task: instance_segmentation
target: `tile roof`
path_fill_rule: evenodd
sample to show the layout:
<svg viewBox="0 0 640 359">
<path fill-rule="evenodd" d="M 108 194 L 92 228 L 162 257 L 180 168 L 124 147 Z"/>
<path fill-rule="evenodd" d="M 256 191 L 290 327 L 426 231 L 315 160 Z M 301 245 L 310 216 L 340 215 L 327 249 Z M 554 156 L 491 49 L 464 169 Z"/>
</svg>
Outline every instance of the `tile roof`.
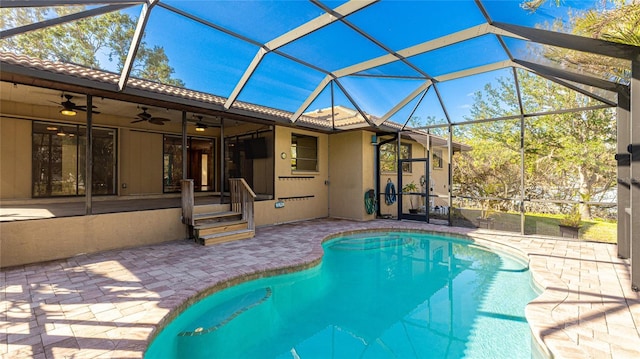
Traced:
<svg viewBox="0 0 640 359">
<path fill-rule="evenodd" d="M 114 92 L 117 87 L 120 75 L 115 73 L 102 70 L 98 70 L 79 65 L 35 58 L 8 52 L 0 52 L 0 62 L 40 71 L 44 71 L 112 85 L 114 86 Z M 226 98 L 206 93 L 132 77 L 128 82 L 127 87 L 149 92 L 216 105 L 221 107 L 226 102 Z M 252 112 L 258 116 L 263 115 L 280 118 L 287 121 L 293 116 L 291 112 L 240 101 L 236 101 L 231 108 Z M 309 117 L 303 116 L 298 120 L 303 124 L 307 124 L 324 127 L 331 128 L 331 124 L 326 121 L 319 120 Z"/>
<path fill-rule="evenodd" d="M 35 58 L 23 55 L 0 51 L 0 64 L 11 64 L 35 70 L 42 71 L 113 85 L 115 93 L 120 78 L 119 74 L 102 70 L 94 69 L 79 65 Z M 342 106 L 337 106 L 335 125 L 332 122 L 330 109 L 319 109 L 305 113 L 295 122 L 303 126 L 308 125 L 328 129 L 336 128 L 343 129 L 366 128 L 370 126 L 360 113 L 355 110 Z M 204 103 L 222 107 L 227 99 L 223 97 L 147 80 L 131 77 L 128 82 L 127 87 L 145 91 L 151 94 L 155 93 Z M 231 108 L 252 113 L 257 117 L 265 117 L 277 118 L 288 122 L 293 114 L 287 111 L 240 101 L 235 101 Z M 385 121 L 379 128 L 391 132 L 400 131 L 404 125 L 389 121 Z M 447 140 L 427 133 L 422 130 L 410 130 L 414 135 L 431 137 L 437 139 L 434 143 Z M 367 115 L 372 122 L 378 119 L 372 115 Z"/>
</svg>

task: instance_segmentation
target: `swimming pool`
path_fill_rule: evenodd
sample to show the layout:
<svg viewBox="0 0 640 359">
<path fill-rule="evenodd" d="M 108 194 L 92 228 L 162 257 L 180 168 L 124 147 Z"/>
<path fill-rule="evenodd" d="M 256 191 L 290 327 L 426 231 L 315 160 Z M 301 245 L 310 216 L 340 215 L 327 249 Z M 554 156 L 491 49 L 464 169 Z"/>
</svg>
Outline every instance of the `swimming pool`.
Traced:
<svg viewBox="0 0 640 359">
<path fill-rule="evenodd" d="M 320 265 L 305 271 L 251 281 L 218 292 L 189 307 L 161 331 L 146 352 L 146 358 L 460 358 L 531 358 L 531 333 L 524 316 L 525 305 L 538 295 L 532 286 L 527 264 L 523 259 L 506 253 L 493 251 L 466 240 L 426 233 L 385 232 L 356 234 L 333 239 L 324 244 L 325 254 Z"/>
</svg>

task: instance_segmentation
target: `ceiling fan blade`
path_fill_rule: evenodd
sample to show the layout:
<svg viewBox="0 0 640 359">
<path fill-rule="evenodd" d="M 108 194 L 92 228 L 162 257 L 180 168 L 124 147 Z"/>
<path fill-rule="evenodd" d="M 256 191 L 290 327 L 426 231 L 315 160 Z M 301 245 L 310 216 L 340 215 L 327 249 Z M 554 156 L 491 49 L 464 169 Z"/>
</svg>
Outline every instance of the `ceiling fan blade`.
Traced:
<svg viewBox="0 0 640 359">
<path fill-rule="evenodd" d="M 154 118 L 149 119 L 149 122 L 156 125 L 164 125 L 164 120 L 166 119 L 162 119 L 153 117 Z"/>
<path fill-rule="evenodd" d="M 146 121 L 146 119 L 137 119 L 139 120 L 135 120 L 129 123 L 132 123 L 130 124 L 141 122 Z"/>
</svg>

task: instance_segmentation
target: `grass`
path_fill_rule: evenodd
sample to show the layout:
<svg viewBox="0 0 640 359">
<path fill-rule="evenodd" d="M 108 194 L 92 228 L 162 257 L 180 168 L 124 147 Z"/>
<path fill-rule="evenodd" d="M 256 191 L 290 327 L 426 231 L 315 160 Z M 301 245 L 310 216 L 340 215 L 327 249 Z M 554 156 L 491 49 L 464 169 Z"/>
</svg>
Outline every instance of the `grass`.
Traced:
<svg viewBox="0 0 640 359">
<path fill-rule="evenodd" d="M 588 221 L 583 221 L 579 234 L 579 239 L 586 240 L 609 243 L 617 243 L 617 223 L 596 219 Z M 563 216 L 550 214 L 538 214 L 530 213 L 525 215 L 525 234 L 534 234 L 554 236 L 560 236 L 559 228 L 558 226 Z M 494 218 L 494 229 L 515 232 L 520 232 L 520 213 L 495 212 L 490 216 Z M 477 223 L 476 219 L 480 213 L 480 209 L 468 209 L 464 208 L 459 210 L 460 215 L 454 219 L 454 226 L 474 227 Z"/>
</svg>

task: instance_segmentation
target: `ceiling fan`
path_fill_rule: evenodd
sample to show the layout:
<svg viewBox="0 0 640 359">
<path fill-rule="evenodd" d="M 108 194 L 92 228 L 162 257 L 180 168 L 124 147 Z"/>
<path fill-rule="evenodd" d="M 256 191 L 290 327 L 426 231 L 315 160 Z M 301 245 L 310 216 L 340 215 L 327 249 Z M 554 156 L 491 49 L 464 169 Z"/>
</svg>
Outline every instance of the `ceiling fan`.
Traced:
<svg viewBox="0 0 640 359">
<path fill-rule="evenodd" d="M 50 101 L 50 102 L 58 104 L 62 106 L 62 108 L 60 111 L 61 114 L 69 116 L 74 116 L 77 111 L 81 111 L 86 112 L 88 107 L 85 105 L 77 105 L 71 101 L 73 99 L 73 95 L 67 94 L 62 94 L 60 98 L 66 98 L 66 101 L 59 102 Z M 95 114 L 99 114 L 101 112 L 95 111 L 91 112 Z M 92 108 L 97 108 L 96 106 L 92 106 Z"/>
<path fill-rule="evenodd" d="M 147 121 L 152 124 L 159 125 L 164 125 L 164 122 L 166 122 L 170 121 L 170 119 L 152 116 L 151 114 L 147 112 L 148 108 L 144 107 L 141 107 L 141 108 L 143 112 L 137 114 L 137 119 L 131 122 L 132 123 L 136 123 L 140 122 Z"/>
</svg>

